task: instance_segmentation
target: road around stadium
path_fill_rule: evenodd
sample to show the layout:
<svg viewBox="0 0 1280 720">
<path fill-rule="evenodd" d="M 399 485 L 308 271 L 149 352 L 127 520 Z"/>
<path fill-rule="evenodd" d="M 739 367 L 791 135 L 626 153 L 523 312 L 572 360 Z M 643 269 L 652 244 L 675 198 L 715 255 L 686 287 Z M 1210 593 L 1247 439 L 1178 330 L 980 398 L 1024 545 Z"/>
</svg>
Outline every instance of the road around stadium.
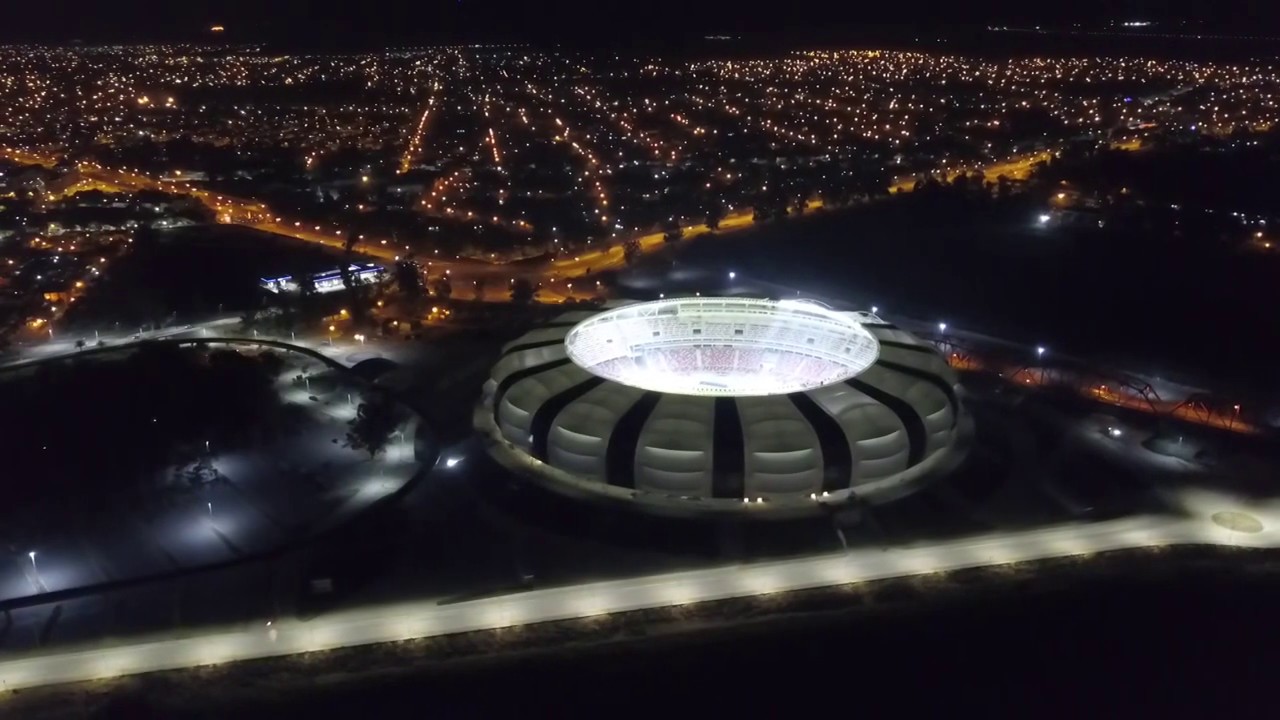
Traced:
<svg viewBox="0 0 1280 720">
<path fill-rule="evenodd" d="M 1268 548 L 1280 547 L 1280 504 L 1278 500 L 1189 488 L 1173 491 L 1175 512 L 1142 514 L 1095 522 L 1069 522 L 1032 529 L 975 535 L 941 541 L 923 541 L 887 547 L 855 547 L 839 553 L 717 567 L 536 589 L 451 603 L 432 599 L 342 610 L 306 620 L 282 618 L 267 626 L 259 622 L 62 647 L 9 656 L 0 661 L 0 689 L 7 691 L 342 648 L 713 601 L 1031 561 L 1092 554 L 1115 550 L 1180 545 L 1204 545 Z"/>
<path fill-rule="evenodd" d="M 188 636 L 171 635 L 32 655 L 0 662 L 0 688 L 11 690 L 317 651 L 734 598 L 1125 549 L 1174 545 L 1218 545 L 1257 548 L 1280 547 L 1280 503 L 1253 503 L 1205 492 L 1187 496 L 1187 513 L 1181 517 L 1140 516 L 1090 524 L 1073 524 L 887 549 L 857 549 L 838 554 L 543 589 L 447 605 L 430 601 L 354 609 L 307 621 L 284 619 L 267 628 L 259 626 L 215 630 Z M 1239 521 L 1243 517 L 1253 518 L 1258 524 Z"/>
</svg>

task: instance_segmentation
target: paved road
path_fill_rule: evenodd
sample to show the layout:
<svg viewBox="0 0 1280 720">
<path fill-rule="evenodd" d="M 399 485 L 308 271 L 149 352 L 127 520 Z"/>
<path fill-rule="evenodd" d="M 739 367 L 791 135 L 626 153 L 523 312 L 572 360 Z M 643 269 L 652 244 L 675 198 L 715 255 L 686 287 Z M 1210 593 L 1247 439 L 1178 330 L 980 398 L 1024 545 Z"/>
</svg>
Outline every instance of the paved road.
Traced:
<svg viewBox="0 0 1280 720">
<path fill-rule="evenodd" d="M 534 264 L 493 264 L 457 257 L 422 256 L 418 261 L 431 264 L 428 270 L 433 277 L 449 271 L 456 299 L 475 298 L 475 281 L 484 280 L 486 299 L 505 299 L 509 296 L 507 283 L 518 276 L 543 285 L 539 298 L 545 300 L 557 300 L 569 297 L 592 297 L 598 293 L 593 283 L 572 284 L 575 278 L 625 266 L 624 253 L 620 245 L 607 245 L 601 249 Z M 214 211 L 219 223 L 240 225 L 336 249 L 344 249 L 347 231 L 331 224 L 310 224 L 277 216 L 261 201 L 222 194 L 183 182 L 165 183 L 129 168 L 106 168 L 91 162 L 80 162 L 78 169 L 82 176 L 109 189 L 128 191 L 151 189 L 190 194 Z M 1037 162 L 1051 156 L 1045 151 L 991 164 L 981 169 L 991 181 L 1001 174 L 1011 178 L 1025 178 Z M 398 246 L 386 239 L 360 236 L 354 251 L 391 264 L 410 251 Z M 21 163 L 52 166 L 58 162 L 58 157 L 0 146 L 0 156 Z M 729 212 L 719 225 L 719 233 L 750 227 L 753 223 L 750 207 Z M 663 234 L 659 232 L 636 238 L 642 252 L 651 252 L 664 246 Z M 892 183 L 893 192 L 908 192 L 913 188 L 915 177 Z M 685 228 L 684 238 L 691 238 L 710 232 L 703 224 Z M 809 210 L 821 207 L 820 201 L 809 201 Z"/>
<path fill-rule="evenodd" d="M 206 337 L 224 332 L 240 323 L 239 316 L 228 316 L 196 324 L 175 326 L 146 331 L 107 332 L 91 335 L 76 333 L 60 334 L 52 340 L 17 346 L 17 356 L 6 362 L 0 362 L 0 367 L 17 366 L 60 357 L 70 357 L 96 348 L 96 344 L 100 339 L 110 348 L 117 349 L 136 342 L 175 338 L 185 335 L 196 337 Z M 84 348 L 76 348 L 75 343 L 82 339 L 86 344 Z"/>
<path fill-rule="evenodd" d="M 1187 502 L 1197 506 L 1185 516 L 1142 516 L 1092 524 L 1075 524 L 888 549 L 866 548 L 845 553 L 743 566 L 734 566 L 545 589 L 442 606 L 431 600 L 347 610 L 307 621 L 280 620 L 271 629 L 256 624 L 183 636 L 179 633 L 121 644 L 61 650 L 0 661 L 0 688 L 14 689 L 283 655 L 697 602 L 1014 562 L 1157 545 L 1201 543 L 1264 547 L 1280 547 L 1280 508 L 1245 504 L 1225 497 L 1201 493 Z M 1263 519 L 1264 530 L 1251 534 L 1230 531 L 1212 523 L 1208 514 L 1226 509 L 1243 510 Z"/>
</svg>

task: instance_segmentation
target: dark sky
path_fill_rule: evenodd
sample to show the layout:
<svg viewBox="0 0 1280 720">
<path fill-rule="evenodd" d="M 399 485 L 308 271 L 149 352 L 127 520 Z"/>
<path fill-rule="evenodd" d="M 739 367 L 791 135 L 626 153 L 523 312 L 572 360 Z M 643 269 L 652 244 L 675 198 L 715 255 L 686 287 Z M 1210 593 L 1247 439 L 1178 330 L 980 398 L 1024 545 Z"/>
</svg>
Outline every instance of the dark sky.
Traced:
<svg viewBox="0 0 1280 720">
<path fill-rule="evenodd" d="M 806 3 L 781 0 L 597 0 L 555 0 L 519 2 L 512 0 L 330 0 L 308 2 L 301 0 L 93 0 L 29 0 L 9 3 L 0 26 L 0 38 L 8 40 L 178 40 L 198 38 L 212 22 L 228 27 L 228 39 L 364 46 L 493 38 L 527 41 L 615 40 L 622 44 L 643 45 L 646 40 L 714 32 L 757 32 L 786 35 L 864 33 L 872 26 L 913 24 L 927 30 L 951 24 L 1022 23 L 1100 23 L 1110 19 L 1185 19 L 1254 29 L 1275 27 L 1280 11 L 1280 0 L 1219 0 L 1194 4 L 1183 0 L 922 0 L 904 2 L 843 0 L 810 0 Z"/>
</svg>

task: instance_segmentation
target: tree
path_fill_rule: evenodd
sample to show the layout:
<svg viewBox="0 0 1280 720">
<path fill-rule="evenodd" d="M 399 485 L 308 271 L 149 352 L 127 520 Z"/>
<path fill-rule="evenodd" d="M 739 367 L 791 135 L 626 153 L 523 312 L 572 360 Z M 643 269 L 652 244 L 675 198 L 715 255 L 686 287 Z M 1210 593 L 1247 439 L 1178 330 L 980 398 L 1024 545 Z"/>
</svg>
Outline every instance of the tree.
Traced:
<svg viewBox="0 0 1280 720">
<path fill-rule="evenodd" d="M 709 207 L 707 211 L 705 224 L 708 229 L 713 231 L 719 229 L 720 223 L 724 216 L 724 208 L 718 203 L 714 203 Z"/>
<path fill-rule="evenodd" d="M 517 277 L 513 282 L 511 288 L 511 299 L 513 303 L 524 305 L 530 304 L 534 299 L 536 291 L 531 282 L 527 279 L 523 277 Z"/>
<path fill-rule="evenodd" d="M 640 245 L 638 239 L 631 237 L 623 241 L 622 246 L 624 262 L 629 265 L 634 262 L 636 258 L 640 255 Z"/>
<path fill-rule="evenodd" d="M 664 242 L 674 242 L 682 238 L 684 231 L 679 221 L 673 216 L 663 223 Z"/>
<path fill-rule="evenodd" d="M 364 398 L 357 409 L 357 416 L 350 423 L 350 428 L 347 434 L 347 445 L 354 449 L 368 451 L 371 460 L 384 450 L 398 424 L 398 415 L 395 403 L 383 392 L 374 391 Z"/>
<path fill-rule="evenodd" d="M 412 300 L 421 297 L 423 290 L 421 275 L 421 271 L 417 263 L 410 261 L 397 262 L 394 268 L 394 278 L 398 289 L 405 298 Z"/>
<path fill-rule="evenodd" d="M 267 295 L 266 304 L 271 317 L 274 321 L 279 332 L 286 333 L 291 332 L 296 328 L 299 318 L 299 314 L 296 299 L 291 293 L 278 292 Z"/>
<path fill-rule="evenodd" d="M 314 277 L 311 273 L 307 272 L 294 273 L 300 296 L 304 298 L 315 296 L 317 292 Z"/>
<path fill-rule="evenodd" d="M 293 305 L 296 315 L 296 319 L 301 325 L 306 326 L 317 322 L 324 314 L 323 304 L 320 302 L 314 279 L 310 272 L 298 272 L 293 274 L 298 288 L 298 296 L 296 301 Z"/>
<path fill-rule="evenodd" d="M 446 301 L 450 299 L 452 294 L 452 286 L 450 281 L 447 276 L 441 276 L 433 282 L 432 289 L 435 297 Z"/>
<path fill-rule="evenodd" d="M 997 196 L 1001 198 L 1006 198 L 1012 193 L 1012 185 L 1010 179 L 1002 174 L 996 178 L 997 190 Z"/>
<path fill-rule="evenodd" d="M 344 245 L 344 256 L 340 269 L 341 278 L 348 297 L 349 312 L 355 322 L 362 323 L 367 317 L 370 304 L 366 286 L 352 270 L 354 254 L 354 248 L 357 242 L 357 234 L 352 230 L 347 235 Z"/>
<path fill-rule="evenodd" d="M 217 216 L 214 210 L 195 198 L 182 197 L 170 207 L 170 213 L 175 216 L 187 219 L 198 224 L 211 224 L 216 222 Z"/>
<path fill-rule="evenodd" d="M 135 205 L 140 206 L 148 205 L 157 206 L 167 205 L 174 200 L 174 196 L 161 191 L 144 188 L 136 191 L 131 197 Z"/>
<path fill-rule="evenodd" d="M 77 350 L 81 350 L 85 347 L 86 343 L 84 339 L 77 339 L 74 345 Z"/>
</svg>

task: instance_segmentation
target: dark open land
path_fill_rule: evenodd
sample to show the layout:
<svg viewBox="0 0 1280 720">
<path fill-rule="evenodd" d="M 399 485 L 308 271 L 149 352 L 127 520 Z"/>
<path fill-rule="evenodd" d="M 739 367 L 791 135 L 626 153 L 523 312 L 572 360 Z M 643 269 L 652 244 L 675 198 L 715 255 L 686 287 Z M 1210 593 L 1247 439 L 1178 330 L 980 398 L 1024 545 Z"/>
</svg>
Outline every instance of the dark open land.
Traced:
<svg viewBox="0 0 1280 720">
<path fill-rule="evenodd" d="M 261 293 L 259 278 L 305 272 L 313 273 L 337 268 L 341 256 L 324 248 L 243 227 L 220 225 L 205 225 L 155 233 L 152 240 L 122 259 L 84 304 L 68 315 L 68 323 L 107 327 L 112 320 L 131 319 L 139 324 L 164 323 L 172 316 L 186 318 L 223 311 L 236 312 L 258 305 Z"/>
<path fill-rule="evenodd" d="M 812 216 L 682 245 L 674 256 L 678 263 L 714 269 L 720 278 L 729 267 L 748 277 L 867 308 L 877 304 L 884 315 L 945 320 L 952 326 L 1115 364 L 1132 371 L 1171 378 L 1183 374 L 1225 382 L 1248 381 L 1270 389 L 1274 381 L 1268 352 L 1280 337 L 1261 313 L 1280 302 L 1280 286 L 1273 282 L 1280 265 L 1276 257 L 1242 254 L 1219 248 L 1161 251 L 1158 238 L 1130 238 L 1066 228 L 1037 228 L 1036 217 L 1044 208 L 1022 198 L 948 207 L 900 196 L 884 202 L 833 212 L 816 211 Z"/>
</svg>

